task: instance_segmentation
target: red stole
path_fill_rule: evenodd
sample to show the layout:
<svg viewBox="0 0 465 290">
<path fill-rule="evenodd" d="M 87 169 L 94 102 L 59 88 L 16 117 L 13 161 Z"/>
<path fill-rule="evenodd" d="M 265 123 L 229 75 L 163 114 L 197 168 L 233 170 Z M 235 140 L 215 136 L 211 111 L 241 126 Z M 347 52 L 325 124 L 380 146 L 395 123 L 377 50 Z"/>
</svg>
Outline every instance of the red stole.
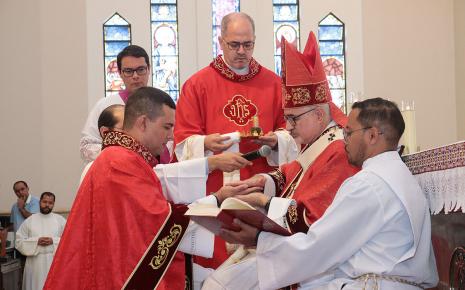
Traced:
<svg viewBox="0 0 465 290">
<path fill-rule="evenodd" d="M 157 235 L 164 224 L 170 212 L 170 207 L 163 195 L 160 183 L 153 170 L 155 159 L 146 149 L 129 136 L 121 133 L 111 132 L 104 138 L 104 149 L 89 170 L 79 189 L 53 262 L 45 284 L 44 289 L 120 289 L 130 275 L 150 244 Z M 184 266 L 182 253 L 177 253 L 156 289 L 184 289 Z"/>
</svg>

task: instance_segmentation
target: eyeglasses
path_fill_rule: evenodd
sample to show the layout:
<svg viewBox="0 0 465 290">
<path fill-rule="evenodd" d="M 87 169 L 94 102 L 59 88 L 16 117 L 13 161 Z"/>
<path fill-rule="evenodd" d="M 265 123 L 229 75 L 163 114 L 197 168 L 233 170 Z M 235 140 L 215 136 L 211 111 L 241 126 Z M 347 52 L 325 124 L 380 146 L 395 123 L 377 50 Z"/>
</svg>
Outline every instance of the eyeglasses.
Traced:
<svg viewBox="0 0 465 290">
<path fill-rule="evenodd" d="M 134 73 L 135 72 L 136 72 L 138 76 L 142 76 L 146 74 L 148 69 L 147 66 L 140 66 L 135 69 L 127 68 L 121 70 L 122 74 L 126 77 L 132 77 Z"/>
<path fill-rule="evenodd" d="M 315 108 L 313 108 L 296 116 L 288 115 L 289 116 L 284 116 L 284 119 L 288 122 L 293 126 L 295 126 L 298 120 L 304 115 L 315 110 Z"/>
<path fill-rule="evenodd" d="M 363 130 L 371 129 L 372 127 L 373 126 L 370 126 L 362 128 L 349 131 L 344 128 L 343 130 L 343 134 L 344 140 L 345 141 L 347 142 L 348 138 L 355 132 Z M 382 134 L 382 132 L 378 133 L 381 134 Z"/>
<path fill-rule="evenodd" d="M 252 50 L 254 47 L 254 41 L 238 42 L 234 41 L 228 42 L 224 40 L 230 50 L 235 50 L 235 51 L 239 50 L 241 46 L 245 49 L 243 50 Z"/>
</svg>

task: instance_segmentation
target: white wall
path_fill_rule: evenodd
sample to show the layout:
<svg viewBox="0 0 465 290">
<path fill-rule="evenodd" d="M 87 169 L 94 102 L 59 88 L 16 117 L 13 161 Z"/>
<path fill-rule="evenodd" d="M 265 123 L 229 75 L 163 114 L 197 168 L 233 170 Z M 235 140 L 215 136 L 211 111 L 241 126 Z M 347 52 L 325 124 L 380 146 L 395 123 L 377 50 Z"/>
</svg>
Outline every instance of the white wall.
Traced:
<svg viewBox="0 0 465 290">
<path fill-rule="evenodd" d="M 416 108 L 417 142 L 421 149 L 425 149 L 456 141 L 456 108 L 454 66 L 454 53 L 453 0 L 411 0 L 407 1 L 399 0 L 382 1 L 363 0 L 364 76 L 365 92 L 368 97 L 381 97 L 388 98 L 399 103 L 403 99 L 414 100 Z"/>
<path fill-rule="evenodd" d="M 133 43 L 150 50 L 149 0 L 135 0 L 130 3 L 122 0 L 76 1 L 66 0 L 26 1 L 2 0 L 0 4 L 0 34 L 2 38 L 0 48 L 0 59 L 3 67 L 0 71 L 1 100 L 0 115 L 2 141 L 0 145 L 0 213 L 7 213 L 15 199 L 11 187 L 14 180 L 23 179 L 29 182 L 32 192 L 37 195 L 44 191 L 57 192 L 57 210 L 68 210 L 78 186 L 78 181 L 83 165 L 79 156 L 79 144 L 80 132 L 90 109 L 104 93 L 103 80 L 103 52 L 102 23 L 117 11 L 132 24 Z M 464 86 L 460 81 L 465 76 L 464 63 L 464 4 L 462 0 L 409 0 L 314 0 L 301 2 L 301 47 L 303 48 L 310 30 L 317 31 L 317 23 L 331 11 L 346 23 L 347 63 L 347 91 L 363 91 L 368 97 L 382 96 L 397 101 L 408 98 L 416 100 L 418 143 L 423 149 L 455 141 L 457 133 L 465 138 L 465 119 L 458 111 L 465 106 Z M 211 37 L 211 15 L 210 0 L 178 0 L 181 83 L 199 69 L 207 65 L 212 60 Z M 240 8 L 255 18 L 257 39 L 255 57 L 264 65 L 273 70 L 273 33 L 271 0 L 243 0 Z"/>
<path fill-rule="evenodd" d="M 457 102 L 456 106 L 457 122 L 457 138 L 460 140 L 465 140 L 465 115 L 464 111 L 465 107 L 465 0 L 454 0 L 454 8 L 455 52 L 455 71 L 456 93 L 456 98 Z"/>
</svg>

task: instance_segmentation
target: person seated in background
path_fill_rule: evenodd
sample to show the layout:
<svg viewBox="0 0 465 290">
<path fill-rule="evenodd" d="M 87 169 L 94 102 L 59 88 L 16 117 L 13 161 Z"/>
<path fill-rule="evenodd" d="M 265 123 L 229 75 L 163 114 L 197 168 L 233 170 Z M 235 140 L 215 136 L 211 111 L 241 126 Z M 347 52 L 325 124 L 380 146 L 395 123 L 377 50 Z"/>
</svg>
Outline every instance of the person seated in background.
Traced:
<svg viewBox="0 0 465 290">
<path fill-rule="evenodd" d="M 66 220 L 59 214 L 52 213 L 55 202 L 55 195 L 50 192 L 43 192 L 40 197 L 40 213 L 33 214 L 21 225 L 16 234 L 16 247 L 23 255 L 27 257 L 24 269 L 22 287 L 23 290 L 31 290 L 42 289 L 55 253 L 65 226 Z"/>
<path fill-rule="evenodd" d="M 302 54 L 283 38 L 282 43 L 282 59 L 283 67 L 282 78 L 284 118 L 286 119 L 286 128 L 299 144 L 306 144 L 295 161 L 283 165 L 278 169 L 267 174 L 259 174 L 243 182 L 251 186 L 257 186 L 264 189 L 265 194 L 257 193 L 241 197 L 250 204 L 266 209 L 269 217 L 281 217 L 276 221 L 292 233 L 307 232 L 310 226 L 320 218 L 331 203 L 337 191 L 344 180 L 358 172 L 360 168 L 349 164 L 343 140 L 343 128 L 347 122 L 347 118 L 343 113 L 332 101 L 331 95 L 314 33 L 310 32 L 309 38 Z M 253 252 L 241 247 L 219 268 L 206 279 L 202 289 L 252 289 L 258 287 L 258 280 L 256 262 Z M 307 98 L 301 98 L 302 92 L 308 92 Z M 222 203 L 223 197 L 219 196 L 219 202 Z M 235 279 L 239 274 L 243 279 Z M 241 256 L 241 262 L 236 261 Z"/>
<path fill-rule="evenodd" d="M 397 106 L 392 102 L 380 98 L 376 98 L 354 103 L 344 130 L 345 146 L 350 164 L 363 167 L 361 171 L 346 180 L 339 189 L 332 203 L 321 218 L 313 224 L 306 233 L 299 233 L 286 237 L 260 231 L 238 220 L 234 221 L 242 230 L 238 232 L 223 230 L 220 234 L 225 240 L 250 246 L 257 245 L 256 253 L 259 285 L 260 289 L 276 289 L 296 284 L 301 289 L 342 289 L 346 290 L 365 289 L 422 289 L 434 287 L 438 282 L 438 275 L 431 240 L 431 223 L 428 203 L 418 183 L 401 159 L 396 149 L 400 138 L 404 131 L 405 125 L 403 118 Z"/>
</svg>

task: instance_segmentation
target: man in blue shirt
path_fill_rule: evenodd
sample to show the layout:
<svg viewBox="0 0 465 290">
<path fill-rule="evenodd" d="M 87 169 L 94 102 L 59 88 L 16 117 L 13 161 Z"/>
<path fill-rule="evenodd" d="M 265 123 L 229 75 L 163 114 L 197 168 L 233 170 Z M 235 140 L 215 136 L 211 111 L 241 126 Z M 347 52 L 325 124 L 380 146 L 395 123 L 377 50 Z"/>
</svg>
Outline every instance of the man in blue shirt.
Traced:
<svg viewBox="0 0 465 290">
<path fill-rule="evenodd" d="M 34 213 L 38 213 L 40 207 L 38 198 L 33 196 L 29 192 L 29 187 L 25 181 L 18 181 L 13 184 L 13 189 L 15 193 L 18 198 L 16 203 L 12 205 L 10 220 L 10 225 L 8 231 L 13 229 L 15 233 L 27 217 Z"/>
</svg>

